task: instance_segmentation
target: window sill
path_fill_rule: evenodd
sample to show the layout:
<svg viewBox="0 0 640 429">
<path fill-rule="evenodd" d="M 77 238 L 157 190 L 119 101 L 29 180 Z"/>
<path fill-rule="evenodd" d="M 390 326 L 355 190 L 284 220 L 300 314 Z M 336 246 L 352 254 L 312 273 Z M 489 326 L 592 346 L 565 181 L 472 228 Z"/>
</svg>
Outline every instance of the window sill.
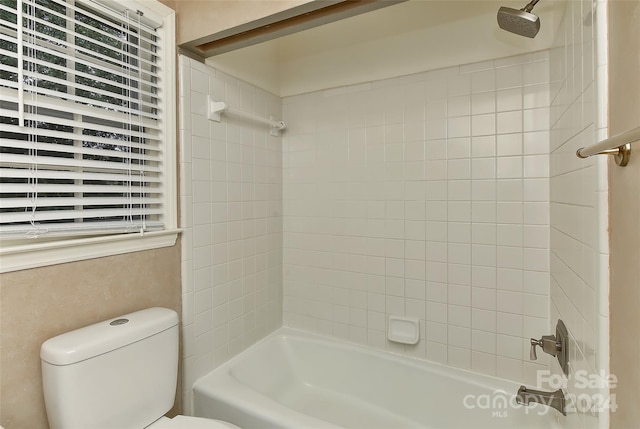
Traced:
<svg viewBox="0 0 640 429">
<path fill-rule="evenodd" d="M 102 257 L 171 246 L 175 245 L 180 229 L 161 231 L 142 234 L 123 234 L 41 243 L 20 245 L 0 248 L 0 273 L 15 271 L 51 265 Z"/>
</svg>

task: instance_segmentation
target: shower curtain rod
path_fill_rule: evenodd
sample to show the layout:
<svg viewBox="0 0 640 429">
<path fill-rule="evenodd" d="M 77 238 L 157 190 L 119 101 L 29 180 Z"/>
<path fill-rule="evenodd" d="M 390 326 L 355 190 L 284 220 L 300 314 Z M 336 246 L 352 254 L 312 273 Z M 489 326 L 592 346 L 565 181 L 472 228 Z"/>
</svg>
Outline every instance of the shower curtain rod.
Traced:
<svg viewBox="0 0 640 429">
<path fill-rule="evenodd" d="M 608 155 L 614 155 L 615 159 L 617 165 L 623 167 L 627 165 L 629 161 L 631 153 L 631 143 L 633 143 L 640 140 L 640 126 L 622 133 L 611 137 L 589 146 L 578 149 L 576 155 L 580 158 L 586 158 L 595 155 L 605 154 Z"/>
<path fill-rule="evenodd" d="M 231 107 L 226 103 L 222 101 L 215 101 L 209 96 L 207 100 L 208 106 L 208 119 L 213 120 L 217 122 L 221 122 L 221 113 L 225 112 L 251 120 L 271 126 L 271 136 L 279 136 L 279 131 L 285 129 L 286 125 L 284 121 L 277 121 L 272 119 L 268 119 Z"/>
</svg>

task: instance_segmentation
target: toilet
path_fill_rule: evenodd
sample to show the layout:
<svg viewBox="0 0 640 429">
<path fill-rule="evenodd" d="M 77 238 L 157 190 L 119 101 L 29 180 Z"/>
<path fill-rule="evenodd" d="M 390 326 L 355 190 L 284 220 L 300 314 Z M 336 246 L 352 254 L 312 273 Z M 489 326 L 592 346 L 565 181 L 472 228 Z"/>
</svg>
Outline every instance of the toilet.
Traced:
<svg viewBox="0 0 640 429">
<path fill-rule="evenodd" d="M 240 429 L 233 424 L 211 419 L 183 416 L 168 418 L 163 416 L 173 407 L 177 383 L 178 359 L 178 316 L 175 311 L 165 308 L 155 307 L 128 314 L 63 334 L 45 341 L 41 348 L 43 388 L 50 429 Z"/>
</svg>

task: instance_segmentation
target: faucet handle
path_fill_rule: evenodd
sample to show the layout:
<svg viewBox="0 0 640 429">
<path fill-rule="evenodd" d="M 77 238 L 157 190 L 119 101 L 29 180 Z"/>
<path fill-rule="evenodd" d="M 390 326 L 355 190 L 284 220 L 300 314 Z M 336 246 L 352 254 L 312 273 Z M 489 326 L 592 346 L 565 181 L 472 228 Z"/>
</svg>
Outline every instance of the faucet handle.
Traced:
<svg viewBox="0 0 640 429">
<path fill-rule="evenodd" d="M 542 347 L 543 343 L 542 344 L 542 340 L 537 340 L 531 337 L 530 342 L 531 346 L 530 351 L 530 360 L 537 360 L 536 347 L 537 346 L 538 346 Z"/>
<path fill-rule="evenodd" d="M 562 350 L 562 343 L 557 341 L 555 335 L 547 335 L 538 340 L 531 338 L 530 341 L 531 346 L 530 353 L 530 360 L 537 360 L 536 346 L 542 347 L 541 348 L 544 352 L 549 354 L 555 357 L 557 353 Z"/>
</svg>

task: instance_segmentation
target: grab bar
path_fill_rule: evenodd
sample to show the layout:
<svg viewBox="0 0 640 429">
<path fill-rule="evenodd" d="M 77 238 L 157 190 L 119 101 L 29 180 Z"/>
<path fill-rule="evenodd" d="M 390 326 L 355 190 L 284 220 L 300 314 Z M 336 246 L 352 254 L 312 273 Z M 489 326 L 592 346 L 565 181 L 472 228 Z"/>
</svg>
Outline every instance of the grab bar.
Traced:
<svg viewBox="0 0 640 429">
<path fill-rule="evenodd" d="M 608 155 L 614 155 L 614 158 L 617 165 L 623 167 L 627 165 L 629 161 L 631 153 L 631 143 L 635 142 L 640 140 L 640 127 L 638 127 L 625 132 L 611 137 L 589 146 L 580 148 L 576 151 L 576 155 L 580 158 L 586 158 L 595 155 L 605 154 Z"/>
<path fill-rule="evenodd" d="M 223 112 L 227 112 L 232 114 L 238 116 L 271 126 L 271 135 L 278 136 L 278 131 L 285 129 L 286 125 L 284 121 L 277 121 L 270 119 L 263 118 L 259 116 L 231 107 L 226 103 L 222 101 L 215 101 L 209 96 L 207 100 L 207 115 L 209 120 L 220 122 L 221 119 L 220 114 Z"/>
</svg>

